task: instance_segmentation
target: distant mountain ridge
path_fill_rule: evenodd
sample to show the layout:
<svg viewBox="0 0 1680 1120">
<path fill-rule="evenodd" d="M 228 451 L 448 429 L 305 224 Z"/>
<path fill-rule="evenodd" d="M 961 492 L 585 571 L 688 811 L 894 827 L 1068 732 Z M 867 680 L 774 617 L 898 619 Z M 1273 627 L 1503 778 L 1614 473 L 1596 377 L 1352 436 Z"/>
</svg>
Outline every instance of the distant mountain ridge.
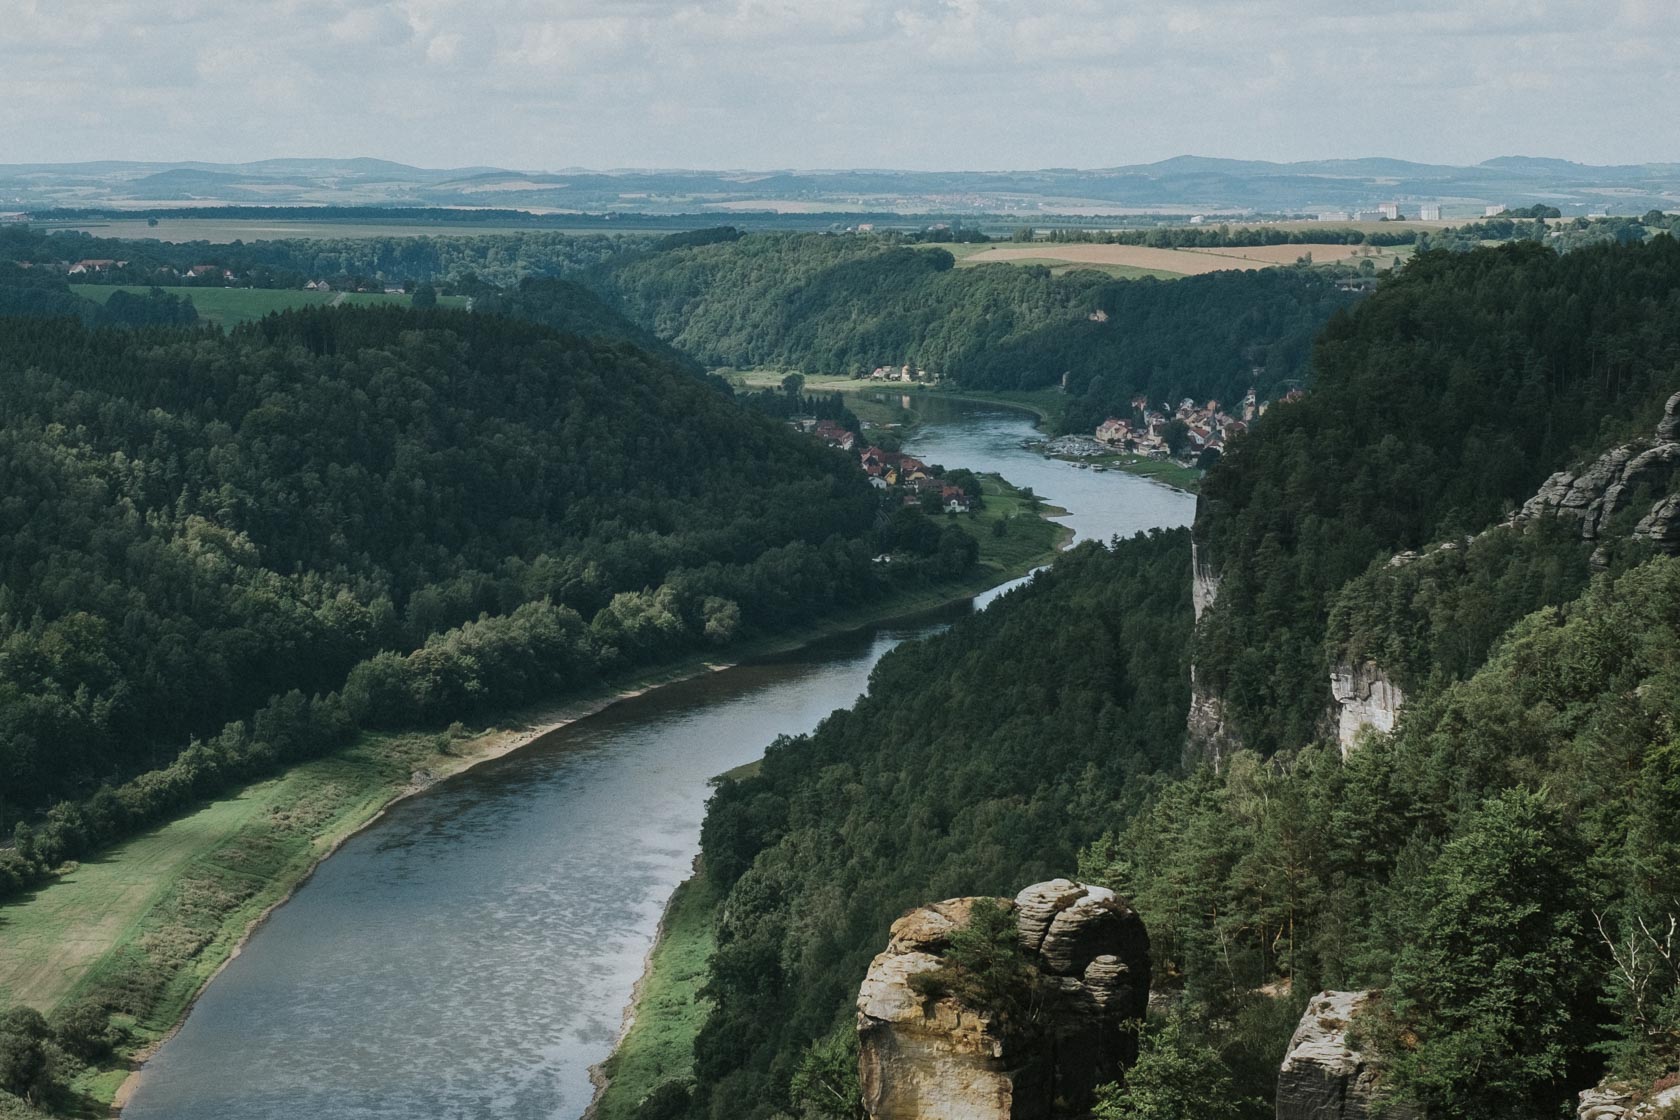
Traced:
<svg viewBox="0 0 1680 1120">
<path fill-rule="evenodd" d="M 1094 169 L 1057 168 L 1004 171 L 912 171 L 887 169 L 725 170 L 643 169 L 531 171 L 485 166 L 425 168 L 374 158 L 279 158 L 236 164 L 183 161 L 111 161 L 0 165 L 0 208 L 106 205 L 129 207 L 158 202 L 453 206 L 658 213 L 787 208 L 939 214 L 986 213 L 1100 214 L 1130 211 L 1303 213 L 1374 208 L 1384 202 L 1442 205 L 1448 216 L 1476 216 L 1489 206 L 1547 203 L 1570 213 L 1680 209 L 1680 161 L 1599 167 L 1546 157 L 1500 156 L 1473 166 L 1428 164 L 1379 156 L 1284 163 L 1186 155 L 1150 163 Z"/>
</svg>

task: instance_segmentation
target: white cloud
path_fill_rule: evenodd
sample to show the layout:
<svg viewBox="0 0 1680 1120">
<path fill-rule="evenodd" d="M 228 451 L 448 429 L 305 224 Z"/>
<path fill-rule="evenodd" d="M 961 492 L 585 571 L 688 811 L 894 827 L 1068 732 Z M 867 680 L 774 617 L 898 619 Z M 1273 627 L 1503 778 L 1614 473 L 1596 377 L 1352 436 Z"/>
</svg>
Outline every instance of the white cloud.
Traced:
<svg viewBox="0 0 1680 1120">
<path fill-rule="evenodd" d="M 0 162 L 102 158 L 252 159 L 279 154 L 368 154 L 434 165 L 489 163 L 517 166 L 1103 166 L 1188 152 L 1277 159 L 1375 153 L 1455 163 L 1518 151 L 1595 161 L 1680 160 L 1680 116 L 1653 111 L 1680 89 L 1680 5 L 1671 0 L 1398 0 L 1375 6 L 1332 0 L 804 0 L 203 0 L 0 0 Z"/>
</svg>

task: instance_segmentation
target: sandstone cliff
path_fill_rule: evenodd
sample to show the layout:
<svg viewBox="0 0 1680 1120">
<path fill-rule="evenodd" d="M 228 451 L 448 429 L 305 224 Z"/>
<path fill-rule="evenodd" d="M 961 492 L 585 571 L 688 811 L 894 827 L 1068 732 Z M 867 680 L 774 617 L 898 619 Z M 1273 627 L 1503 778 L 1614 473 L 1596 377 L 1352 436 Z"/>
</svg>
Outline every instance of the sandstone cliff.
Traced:
<svg viewBox="0 0 1680 1120">
<path fill-rule="evenodd" d="M 1218 768 L 1227 755 L 1242 745 L 1227 721 L 1223 701 L 1199 676 L 1193 661 L 1191 671 L 1191 701 L 1187 716 L 1187 733 L 1183 759 L 1187 768 L 1206 762 Z M 1220 579 L 1207 552 L 1192 538 L 1192 600 L 1195 619 L 1199 624 L 1205 612 L 1217 602 Z"/>
<path fill-rule="evenodd" d="M 1356 745 L 1358 737 L 1366 728 L 1385 733 L 1393 731 L 1404 701 L 1404 693 L 1374 661 L 1367 660 L 1356 664 L 1341 661 L 1332 671 L 1330 680 L 1332 696 L 1337 708 L 1337 736 L 1344 759 Z"/>
<path fill-rule="evenodd" d="M 1293 1036 L 1279 1073 L 1275 1106 L 1277 1120 L 1369 1120 L 1378 1084 L 1377 1069 L 1349 1038 L 1355 1017 L 1371 1006 L 1377 995 L 1368 991 L 1321 991 L 1311 1000 Z M 1411 1113 L 1390 1107 L 1382 1115 L 1389 1120 L 1409 1120 Z"/>
<path fill-rule="evenodd" d="M 967 924 L 979 899 L 961 898 L 921 907 L 894 923 L 886 950 L 874 959 L 859 994 L 860 1078 L 865 1106 L 873 1120 L 1037 1120 L 1053 1115 L 1058 1101 L 1075 1112 L 1088 1106 L 1095 1086 L 1117 1079 L 1136 1056 L 1136 1037 L 1126 1024 L 1143 1018 L 1147 1009 L 1150 967 L 1147 931 L 1134 911 L 1110 891 L 1058 879 L 1026 888 L 1013 900 L 999 900 L 1015 913 L 1022 949 L 1033 959 L 1047 989 L 1039 1030 L 1028 1036 L 1005 1034 L 989 1009 L 966 1006 L 951 996 L 928 1000 L 913 990 L 910 977 L 939 968 L 953 933 Z"/>
<path fill-rule="evenodd" d="M 1518 526 L 1546 515 L 1578 522 L 1583 541 L 1602 540 L 1615 516 L 1629 507 L 1641 492 L 1658 494 L 1654 502 L 1647 496 L 1644 511 L 1632 534 L 1648 540 L 1670 553 L 1680 553 L 1680 501 L 1668 492 L 1675 484 L 1680 462 L 1680 391 L 1666 402 L 1664 418 L 1651 439 L 1614 448 L 1583 468 L 1554 473 L 1512 519 Z"/>
</svg>

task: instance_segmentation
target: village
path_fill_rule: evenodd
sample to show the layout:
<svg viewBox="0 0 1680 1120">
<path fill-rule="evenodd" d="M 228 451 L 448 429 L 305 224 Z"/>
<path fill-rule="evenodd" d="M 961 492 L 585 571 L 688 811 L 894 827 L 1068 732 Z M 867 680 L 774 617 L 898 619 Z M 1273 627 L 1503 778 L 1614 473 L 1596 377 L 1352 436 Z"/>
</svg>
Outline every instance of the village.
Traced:
<svg viewBox="0 0 1680 1120">
<path fill-rule="evenodd" d="M 1216 399 L 1199 406 L 1190 398 L 1183 398 L 1174 409 L 1169 403 L 1152 409 L 1146 396 L 1140 395 L 1132 399 L 1133 416 L 1128 419 L 1110 417 L 1097 427 L 1094 434 L 1097 447 L 1087 454 L 1101 454 L 1107 449 L 1116 449 L 1141 455 L 1154 460 L 1181 459 L 1196 462 L 1207 452 L 1222 454 L 1231 439 L 1247 430 L 1248 426 L 1267 410 L 1271 402 L 1260 401 L 1255 390 L 1250 388 L 1241 405 L 1240 417 L 1227 414 Z M 1288 402 L 1300 399 L 1304 395 L 1300 389 L 1291 389 L 1281 400 Z"/>
<path fill-rule="evenodd" d="M 936 504 L 938 509 L 954 514 L 970 512 L 974 505 L 972 496 L 962 488 L 945 482 L 941 476 L 943 468 L 928 465 L 912 455 L 871 445 L 858 449 L 858 435 L 833 421 L 806 417 L 789 420 L 790 425 L 811 435 L 821 442 L 846 452 L 857 451 L 861 468 L 876 490 L 901 493 L 903 505 L 927 508 Z"/>
</svg>

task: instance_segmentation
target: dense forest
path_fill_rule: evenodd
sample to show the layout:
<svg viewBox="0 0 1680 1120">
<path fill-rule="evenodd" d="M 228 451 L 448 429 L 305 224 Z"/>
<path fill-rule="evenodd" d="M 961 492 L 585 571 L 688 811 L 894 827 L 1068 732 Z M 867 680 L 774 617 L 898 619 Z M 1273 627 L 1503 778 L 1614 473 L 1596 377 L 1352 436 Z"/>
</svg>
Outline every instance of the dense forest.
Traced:
<svg viewBox="0 0 1680 1120">
<path fill-rule="evenodd" d="M 1312 336 L 1333 313 L 1358 298 L 1325 274 L 1304 269 L 1234 271 L 1176 280 L 1116 280 L 1091 270 L 1055 275 L 1048 269 L 1010 265 L 958 269 L 951 254 L 940 248 L 885 247 L 873 237 L 766 234 L 660 246 L 623 255 L 587 274 L 628 316 L 710 366 L 785 366 L 811 372 L 862 374 L 879 365 L 911 363 L 969 388 L 996 389 L 1064 388 L 1069 398 L 1064 424 L 1071 429 L 1091 429 L 1110 413 L 1129 414 L 1131 397 L 1240 400 L 1252 384 L 1263 396 L 1304 379 Z"/>
<path fill-rule="evenodd" d="M 723 786 L 711 805 L 701 839 L 708 876 L 727 892 L 710 983 L 717 1005 L 697 1042 L 696 1112 L 715 1117 L 769 1117 L 788 1107 L 788 1085 L 810 1043 L 849 1021 L 858 983 L 892 919 L 925 900 L 975 893 L 1012 893 L 1020 884 L 1068 871 L 1079 849 L 1108 823 L 1117 789 L 1141 802 L 1140 777 L 1174 765 L 1188 695 L 1189 535 L 1183 530 L 1126 540 L 1112 550 L 1091 542 L 1063 556 L 1053 569 L 937 638 L 897 649 L 876 666 L 869 695 L 852 710 L 836 712 L 812 735 L 775 743 L 757 776 Z"/>
<path fill-rule="evenodd" d="M 1560 256 L 1531 242 L 1468 254 L 1426 253 L 1353 314 L 1331 321 L 1317 344 L 1313 390 L 1305 399 L 1270 411 L 1262 436 L 1236 441 L 1201 490 L 1197 538 L 1224 583 L 1198 643 L 1198 677 L 1222 697 L 1235 733 L 1262 754 L 1310 739 L 1329 699 L 1320 648 L 1333 595 L 1344 584 L 1394 553 L 1481 530 L 1519 506 L 1548 475 L 1594 450 L 1654 430 L 1680 364 L 1680 242 L 1661 236 L 1646 244 L 1598 247 Z M 1549 600 L 1525 597 L 1517 616 Z"/>
<path fill-rule="evenodd" d="M 224 243 L 112 239 L 74 231 L 47 232 L 22 226 L 0 229 L 0 261 L 15 260 L 44 266 L 84 259 L 123 261 L 125 266 L 87 275 L 87 282 L 140 285 L 194 283 L 176 275 L 203 263 L 234 272 L 242 285 L 261 288 L 299 288 L 313 280 L 328 280 L 337 288 L 406 281 L 488 283 L 511 288 L 527 278 L 567 275 L 597 264 L 647 240 L 647 236 L 568 233 L 536 230 L 509 234 L 316 238 Z M 225 282 L 218 276 L 208 282 L 219 285 Z"/>
<path fill-rule="evenodd" d="M 1549 472 L 1652 429 L 1680 379 L 1680 245 L 1661 239 L 1559 256 L 1537 245 L 1424 257 L 1321 335 L 1307 400 L 1272 410 L 1209 475 L 1195 533 L 1224 578 L 1216 605 L 1193 637 L 1184 534 L 1082 547 L 1047 576 L 938 638 L 884 658 L 861 702 L 803 738 L 776 744 L 759 775 L 723 785 L 710 807 L 703 839 L 707 873 L 724 887 L 709 991 L 716 1005 L 697 1044 L 694 1080 L 650 1097 L 647 1117 L 852 1116 L 810 1088 L 847 1036 L 856 987 L 893 918 L 911 905 L 970 892 L 1005 893 L 1051 874 L 1075 874 L 1122 890 L 1149 924 L 1164 1018 L 1145 1038 L 1154 1112 L 1121 1093 L 1098 1108 L 1102 1120 L 1197 1115 L 1268 1117 L 1279 1061 L 1308 997 L 1322 987 L 1381 989 L 1383 997 L 1356 1030 L 1379 1061 L 1385 1099 L 1457 1120 L 1573 1115 L 1573 1096 L 1608 1074 L 1642 1091 L 1672 1083 L 1680 1062 L 1680 988 L 1670 924 L 1680 918 L 1679 780 L 1672 735 L 1680 715 L 1680 560 L 1609 539 L 1595 562 L 1572 522 L 1504 523 Z M 1407 707 L 1394 734 L 1369 733 L 1345 756 L 1325 724 L 1329 665 L 1346 655 L 1378 657 L 1407 684 Z M 1217 769 L 1181 759 L 1190 657 L 1221 686 L 1249 746 L 1228 751 Z M 1393 566 L 1390 556 L 1435 541 L 1450 543 Z"/>
<path fill-rule="evenodd" d="M 903 509 L 884 519 L 880 498 L 849 459 L 737 403 L 691 369 L 621 340 L 591 339 L 500 316 L 387 308 L 289 312 L 234 331 L 90 329 L 72 317 L 11 318 L 0 333 L 0 478 L 0 774 L 0 820 L 18 841 L 0 854 L 0 894 L 231 781 L 336 746 L 356 727 L 446 721 L 576 690 L 632 667 L 807 622 L 813 615 L 873 600 L 899 583 L 963 574 L 978 546 L 963 530 Z M 568 289 L 525 289 L 518 298 L 543 301 L 545 317 L 608 328 L 591 296 L 569 314 L 558 309 Z M 873 564 L 880 551 L 899 553 L 903 563 Z"/>
</svg>

